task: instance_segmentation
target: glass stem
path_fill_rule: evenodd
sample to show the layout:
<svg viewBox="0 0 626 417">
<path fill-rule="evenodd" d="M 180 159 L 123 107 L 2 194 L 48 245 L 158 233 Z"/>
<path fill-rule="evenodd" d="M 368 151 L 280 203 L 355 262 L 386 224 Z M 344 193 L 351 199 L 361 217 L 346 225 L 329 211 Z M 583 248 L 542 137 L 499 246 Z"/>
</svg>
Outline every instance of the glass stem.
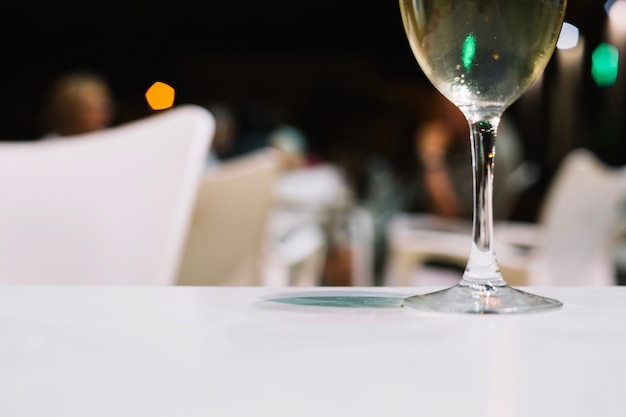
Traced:
<svg viewBox="0 0 626 417">
<path fill-rule="evenodd" d="M 493 233 L 493 189 L 495 154 L 495 147 L 497 131 L 500 120 L 500 114 L 474 119 L 468 118 L 470 130 L 470 135 L 474 190 L 473 227 L 472 245 L 468 262 L 461 283 L 463 285 L 492 287 L 506 285 L 502 277 L 495 255 Z"/>
</svg>

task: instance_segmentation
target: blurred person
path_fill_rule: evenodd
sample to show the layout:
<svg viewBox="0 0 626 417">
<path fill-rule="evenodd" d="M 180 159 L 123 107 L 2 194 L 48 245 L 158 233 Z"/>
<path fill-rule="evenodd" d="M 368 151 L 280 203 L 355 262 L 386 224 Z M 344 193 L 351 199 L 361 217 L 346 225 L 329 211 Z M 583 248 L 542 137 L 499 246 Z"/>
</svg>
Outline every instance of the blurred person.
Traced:
<svg viewBox="0 0 626 417">
<path fill-rule="evenodd" d="M 103 76 L 95 72 L 77 70 L 62 75 L 54 81 L 48 92 L 42 113 L 43 135 L 44 139 L 77 135 L 91 132 L 109 127 L 114 123 L 114 110 L 113 95 L 108 82 Z"/>
<path fill-rule="evenodd" d="M 273 147 L 283 152 L 283 165 L 285 169 L 290 170 L 304 168 L 307 163 L 306 159 L 307 151 L 307 141 L 305 135 L 300 129 L 288 124 L 281 124 L 271 131 L 268 138 L 268 144 Z"/>
<path fill-rule="evenodd" d="M 286 170 L 296 169 L 304 166 L 304 155 L 306 151 L 306 139 L 303 133 L 295 127 L 287 124 L 277 123 L 273 125 L 260 118 L 255 120 L 255 126 L 242 131 L 242 126 L 247 127 L 246 122 L 239 122 L 237 115 L 232 107 L 224 103 L 218 102 L 213 102 L 203 105 L 215 117 L 216 129 L 207 156 L 207 165 L 219 164 L 222 160 L 235 158 L 256 150 L 266 147 L 272 147 L 282 151 L 282 167 Z"/>
<path fill-rule="evenodd" d="M 413 192 L 406 195 L 410 198 L 404 202 L 404 210 L 412 212 L 427 212 L 448 218 L 462 218 L 471 219 L 473 212 L 473 184 L 470 135 L 468 123 L 461 111 L 449 101 L 439 94 L 434 97 L 429 103 L 430 108 L 428 114 L 415 128 L 412 139 L 412 151 L 418 167 L 414 177 Z M 508 117 L 503 116 L 498 130 L 494 171 L 494 197 L 498 194 L 500 185 L 524 159 L 519 134 Z M 501 213 L 495 213 L 496 217 Z"/>
<path fill-rule="evenodd" d="M 380 283 L 387 260 L 387 226 L 396 213 L 426 213 L 448 218 L 460 218 L 470 220 L 473 214 L 473 185 L 470 136 L 468 123 L 461 111 L 436 91 L 423 97 L 423 105 L 418 108 L 415 119 L 408 124 L 406 133 L 397 141 L 398 146 L 392 156 L 388 159 L 377 156 L 368 161 L 366 166 L 363 204 L 370 212 L 375 221 L 374 242 L 374 258 L 376 280 Z M 494 172 L 494 201 L 501 191 L 505 180 L 524 159 L 523 150 L 518 132 L 510 119 L 505 114 L 502 118 L 498 131 Z M 500 212 L 494 203 L 494 218 L 499 219 L 509 214 Z"/>
<path fill-rule="evenodd" d="M 418 126 L 414 132 L 413 143 L 413 151 L 421 171 L 421 183 L 423 187 L 423 205 L 420 210 L 432 212 L 445 217 L 463 217 L 472 210 L 471 197 L 472 189 L 468 124 L 461 112 L 452 105 L 438 104 L 437 115 Z M 465 171 L 465 175 L 460 175 L 459 170 Z"/>
<path fill-rule="evenodd" d="M 258 102 L 251 102 L 237 109 L 235 115 L 237 128 L 236 133 L 232 140 L 222 154 L 222 159 L 228 159 L 236 157 L 264 147 L 268 146 L 269 142 L 268 140 L 271 133 L 277 126 L 282 118 L 275 106 L 263 101 Z"/>
<path fill-rule="evenodd" d="M 217 133 L 208 158 L 214 162 L 231 159 L 265 147 L 272 147 L 280 150 L 283 157 L 282 166 L 285 171 L 303 168 L 308 164 L 307 154 L 308 148 L 306 136 L 299 128 L 287 121 L 284 109 L 274 103 L 261 101 L 250 103 L 237 113 L 229 107 L 222 104 L 218 105 L 214 104 L 206 107 L 212 112 L 216 118 Z"/>
</svg>

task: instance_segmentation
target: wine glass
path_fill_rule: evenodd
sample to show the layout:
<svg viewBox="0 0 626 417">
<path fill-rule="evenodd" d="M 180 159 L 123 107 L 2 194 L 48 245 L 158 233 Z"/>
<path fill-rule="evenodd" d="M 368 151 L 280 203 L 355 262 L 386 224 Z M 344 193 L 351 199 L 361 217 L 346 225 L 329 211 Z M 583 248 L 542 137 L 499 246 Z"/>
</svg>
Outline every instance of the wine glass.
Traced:
<svg viewBox="0 0 626 417">
<path fill-rule="evenodd" d="M 560 301 L 529 293 L 509 286 L 501 274 L 494 250 L 492 201 L 497 129 L 503 112 L 529 88 L 543 72 L 553 53 L 564 18 L 567 0 L 399 0 L 403 24 L 412 51 L 419 65 L 432 84 L 449 100 L 460 109 L 469 123 L 474 192 L 473 223 L 473 237 L 466 269 L 457 285 L 439 291 L 407 297 L 402 306 L 423 310 L 462 313 L 515 313 L 551 310 L 563 306 Z"/>
</svg>

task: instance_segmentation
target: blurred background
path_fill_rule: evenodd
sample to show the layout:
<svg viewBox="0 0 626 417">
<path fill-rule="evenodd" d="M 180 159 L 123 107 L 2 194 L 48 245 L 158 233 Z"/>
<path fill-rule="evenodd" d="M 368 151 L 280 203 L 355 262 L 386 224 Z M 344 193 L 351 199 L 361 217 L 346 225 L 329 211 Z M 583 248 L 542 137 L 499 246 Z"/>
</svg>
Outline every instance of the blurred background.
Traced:
<svg viewBox="0 0 626 417">
<path fill-rule="evenodd" d="M 11 2 L 3 7 L 0 114 L 0 139 L 5 140 L 33 140 L 43 135 L 38 119 L 46 90 L 58 75 L 80 67 L 98 71 L 109 79 L 116 101 L 116 123 L 126 122 L 151 113 L 143 94 L 154 81 L 163 81 L 176 89 L 175 104 L 220 102 L 242 111 L 254 107 L 280 111 L 283 119 L 303 130 L 311 153 L 343 167 L 352 185 L 359 191 L 367 162 L 373 156 L 400 162 L 403 147 L 414 127 L 416 115 L 431 89 L 409 50 L 396 1 L 340 2 L 325 0 L 249 0 L 165 1 L 135 2 L 115 0 L 104 2 L 82 2 L 62 0 L 53 2 Z M 533 220 L 543 192 L 558 162 L 570 149 L 580 146 L 590 148 L 610 165 L 626 164 L 624 63 L 626 34 L 609 29 L 605 2 L 598 0 L 570 0 L 565 20 L 580 29 L 580 45 L 569 52 L 557 50 L 543 77 L 526 95 L 507 110 L 521 134 L 526 157 L 541 166 L 540 180 L 521 198 L 512 218 Z M 604 41 L 618 49 L 620 68 L 615 81 L 599 85 L 592 75 L 592 53 Z"/>
</svg>

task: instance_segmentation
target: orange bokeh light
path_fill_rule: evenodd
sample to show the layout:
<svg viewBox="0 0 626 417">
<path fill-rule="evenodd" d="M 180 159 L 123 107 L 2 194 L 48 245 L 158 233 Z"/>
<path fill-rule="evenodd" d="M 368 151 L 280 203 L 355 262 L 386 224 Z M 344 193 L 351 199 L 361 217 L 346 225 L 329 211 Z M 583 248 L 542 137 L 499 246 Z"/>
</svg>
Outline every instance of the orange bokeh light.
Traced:
<svg viewBox="0 0 626 417">
<path fill-rule="evenodd" d="M 163 82 L 158 81 L 152 84 L 145 94 L 146 99 L 150 107 L 154 110 L 163 110 L 172 107 L 174 103 L 175 92 L 174 88 Z"/>
</svg>

